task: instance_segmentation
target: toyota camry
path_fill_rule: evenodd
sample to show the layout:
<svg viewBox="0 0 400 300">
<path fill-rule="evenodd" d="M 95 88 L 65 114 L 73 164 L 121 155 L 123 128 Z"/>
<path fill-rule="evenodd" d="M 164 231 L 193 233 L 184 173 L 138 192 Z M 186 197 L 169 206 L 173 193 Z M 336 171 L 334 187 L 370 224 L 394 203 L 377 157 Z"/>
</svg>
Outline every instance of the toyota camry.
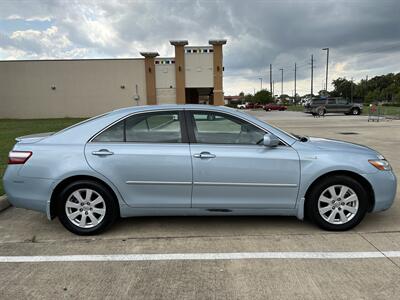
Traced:
<svg viewBox="0 0 400 300">
<path fill-rule="evenodd" d="M 279 215 L 296 216 L 300 219 L 306 217 L 325 230 L 346 230 L 354 227 L 363 219 L 366 213 L 386 210 L 392 205 L 396 192 L 396 178 L 387 160 L 379 153 L 365 146 L 329 139 L 296 136 L 261 121 L 252 116 L 230 108 L 200 105 L 162 105 L 124 108 L 89 119 L 56 133 L 49 133 L 20 137 L 9 155 L 8 166 L 3 179 L 7 197 L 14 206 L 46 213 L 49 219 L 57 217 L 64 226 L 73 233 L 84 235 L 95 234 L 105 230 L 119 217 L 182 215 Z"/>
</svg>

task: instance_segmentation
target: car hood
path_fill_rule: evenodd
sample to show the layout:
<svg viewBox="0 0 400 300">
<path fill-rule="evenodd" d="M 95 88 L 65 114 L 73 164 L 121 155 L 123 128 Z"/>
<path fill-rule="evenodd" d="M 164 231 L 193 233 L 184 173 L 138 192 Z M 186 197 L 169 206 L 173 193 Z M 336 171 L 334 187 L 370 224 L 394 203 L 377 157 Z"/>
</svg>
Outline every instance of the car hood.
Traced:
<svg viewBox="0 0 400 300">
<path fill-rule="evenodd" d="M 328 139 L 324 138 L 310 137 L 308 143 L 313 146 L 319 149 L 323 150 L 327 150 L 345 152 L 364 152 L 374 154 L 378 154 L 376 151 L 366 146 L 348 142 L 338 140 Z"/>
</svg>

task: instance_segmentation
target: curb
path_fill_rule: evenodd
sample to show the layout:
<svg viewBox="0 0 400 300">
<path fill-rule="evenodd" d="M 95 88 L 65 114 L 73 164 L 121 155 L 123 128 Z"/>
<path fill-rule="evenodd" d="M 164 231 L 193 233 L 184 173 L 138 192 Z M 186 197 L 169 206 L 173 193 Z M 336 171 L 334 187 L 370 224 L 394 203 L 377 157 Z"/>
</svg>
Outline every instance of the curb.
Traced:
<svg viewBox="0 0 400 300">
<path fill-rule="evenodd" d="M 7 201 L 7 199 L 5 195 L 4 195 L 2 196 L 0 196 L 0 212 L 6 209 L 12 205 Z"/>
</svg>

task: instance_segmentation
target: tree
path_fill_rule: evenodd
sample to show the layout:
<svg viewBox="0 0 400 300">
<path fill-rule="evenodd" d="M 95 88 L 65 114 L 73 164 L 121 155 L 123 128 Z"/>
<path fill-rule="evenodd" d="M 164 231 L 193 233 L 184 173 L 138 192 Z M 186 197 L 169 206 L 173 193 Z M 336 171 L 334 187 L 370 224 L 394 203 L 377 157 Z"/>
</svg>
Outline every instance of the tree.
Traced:
<svg viewBox="0 0 400 300">
<path fill-rule="evenodd" d="M 267 90 L 264 89 L 259 91 L 254 95 L 254 97 L 253 101 L 258 103 L 267 104 L 265 103 L 270 103 L 273 101 L 272 96 L 272 94 Z"/>
<path fill-rule="evenodd" d="M 334 85 L 334 90 L 335 91 L 331 92 L 331 96 L 338 97 L 350 98 L 351 96 L 351 91 L 352 85 L 351 81 L 350 81 L 345 78 L 340 78 L 340 77 L 332 81 L 333 87 Z"/>
<path fill-rule="evenodd" d="M 254 98 L 253 100 L 254 96 L 251 94 L 246 94 L 244 97 L 245 102 L 254 102 Z"/>
</svg>

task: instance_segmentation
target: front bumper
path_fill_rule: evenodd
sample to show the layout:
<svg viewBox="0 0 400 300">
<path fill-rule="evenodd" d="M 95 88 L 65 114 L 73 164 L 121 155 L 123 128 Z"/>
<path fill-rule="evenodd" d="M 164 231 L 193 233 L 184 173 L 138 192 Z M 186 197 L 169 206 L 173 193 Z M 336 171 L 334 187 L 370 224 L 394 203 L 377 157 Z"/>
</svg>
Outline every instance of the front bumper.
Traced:
<svg viewBox="0 0 400 300">
<path fill-rule="evenodd" d="M 381 171 L 371 174 L 364 174 L 364 176 L 371 184 L 374 191 L 374 195 L 375 201 L 374 206 L 371 212 L 377 212 L 386 210 L 390 208 L 394 201 L 396 196 L 397 180 L 395 174 L 391 171 Z"/>
<path fill-rule="evenodd" d="M 55 180 L 24 177 L 19 176 L 18 173 L 21 165 L 9 165 L 7 168 L 3 178 L 3 182 L 8 201 L 15 207 L 30 209 L 44 213 L 47 213 L 47 203 L 51 196 L 52 188 Z"/>
</svg>

